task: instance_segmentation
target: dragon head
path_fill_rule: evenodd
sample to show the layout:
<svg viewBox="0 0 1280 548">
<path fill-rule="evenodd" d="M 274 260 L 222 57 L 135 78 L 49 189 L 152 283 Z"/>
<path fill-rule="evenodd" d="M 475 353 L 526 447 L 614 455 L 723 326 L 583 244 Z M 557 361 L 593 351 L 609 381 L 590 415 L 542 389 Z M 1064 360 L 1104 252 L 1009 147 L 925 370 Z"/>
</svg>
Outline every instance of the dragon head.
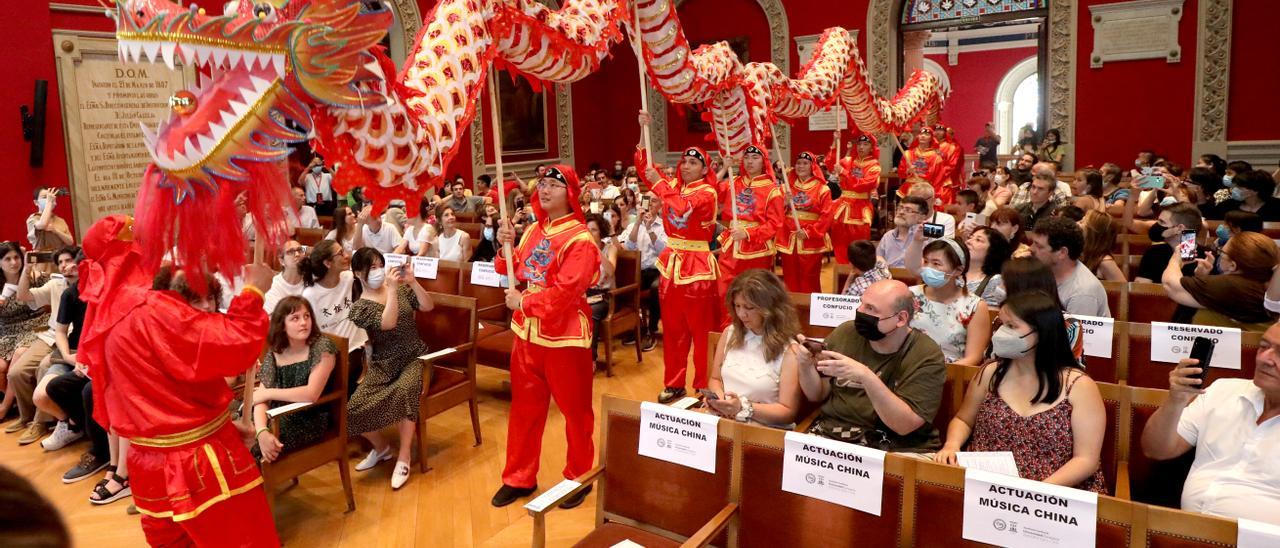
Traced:
<svg viewBox="0 0 1280 548">
<path fill-rule="evenodd" d="M 381 73 L 368 70 L 375 61 L 369 50 L 382 39 L 393 18 L 388 9 L 369 10 L 358 0 L 232 0 L 225 3 L 222 15 L 212 15 L 193 5 L 185 7 L 166 0 L 115 0 L 115 6 L 106 13 L 115 20 L 120 58 L 125 62 L 165 63 L 171 70 L 178 63 L 194 66 L 200 75 L 198 87 L 177 92 L 170 100 L 171 116 L 156 128 L 142 127 L 146 146 L 156 167 L 163 172 L 179 203 L 198 185 L 215 188 L 217 178 L 241 182 L 249 178 L 249 162 L 273 162 L 288 156 L 287 144 L 304 140 L 312 129 L 310 110 L 313 105 L 353 108 L 376 106 L 383 103 Z"/>
</svg>

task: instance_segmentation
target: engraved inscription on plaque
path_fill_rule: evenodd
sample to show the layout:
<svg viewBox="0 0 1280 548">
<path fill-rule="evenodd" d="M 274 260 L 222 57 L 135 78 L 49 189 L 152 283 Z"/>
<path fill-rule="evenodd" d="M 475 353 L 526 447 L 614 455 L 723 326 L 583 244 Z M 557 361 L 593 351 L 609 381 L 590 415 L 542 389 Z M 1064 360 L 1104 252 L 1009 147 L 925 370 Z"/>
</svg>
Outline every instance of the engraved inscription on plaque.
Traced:
<svg viewBox="0 0 1280 548">
<path fill-rule="evenodd" d="M 1178 25 L 1183 13 L 1183 0 L 1137 0 L 1090 6 L 1092 24 L 1094 31 L 1094 42 L 1090 60 L 1091 67 L 1098 68 L 1106 62 L 1141 59 L 1164 58 L 1170 63 L 1181 62 Z"/>
</svg>

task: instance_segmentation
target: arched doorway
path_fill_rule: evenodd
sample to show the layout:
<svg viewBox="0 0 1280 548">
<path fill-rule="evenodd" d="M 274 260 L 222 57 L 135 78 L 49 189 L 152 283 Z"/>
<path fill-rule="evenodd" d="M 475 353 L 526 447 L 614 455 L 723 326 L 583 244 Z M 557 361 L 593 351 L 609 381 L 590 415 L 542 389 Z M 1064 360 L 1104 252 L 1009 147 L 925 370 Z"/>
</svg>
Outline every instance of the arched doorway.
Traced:
<svg viewBox="0 0 1280 548">
<path fill-rule="evenodd" d="M 1000 154 L 1011 154 L 1016 147 L 1018 135 L 1021 128 L 1029 124 L 1036 128 L 1041 102 L 1037 57 L 1027 58 L 1012 67 L 1001 79 L 995 93 L 995 110 L 994 115 L 997 131 L 1001 138 Z"/>
</svg>

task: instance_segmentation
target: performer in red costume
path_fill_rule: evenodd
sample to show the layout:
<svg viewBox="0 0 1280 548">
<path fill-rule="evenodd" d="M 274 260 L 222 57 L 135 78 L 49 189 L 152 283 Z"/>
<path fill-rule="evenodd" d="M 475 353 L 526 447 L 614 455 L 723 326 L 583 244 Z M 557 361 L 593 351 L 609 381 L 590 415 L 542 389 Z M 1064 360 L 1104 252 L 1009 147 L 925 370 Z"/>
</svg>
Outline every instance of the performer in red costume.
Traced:
<svg viewBox="0 0 1280 548">
<path fill-rule="evenodd" d="M 506 305 L 513 311 L 511 327 L 516 337 L 511 356 L 512 403 L 508 427 L 507 456 L 501 486 L 490 502 L 500 508 L 535 492 L 543 432 L 550 399 L 554 399 L 566 420 L 567 456 L 563 476 L 572 480 L 589 471 L 594 461 L 593 435 L 592 382 L 594 370 L 590 347 L 592 337 L 591 312 L 584 294 L 598 280 L 601 258 L 584 221 L 578 202 L 581 192 L 577 175 L 569 166 L 557 165 L 548 168 L 536 184 L 537 198 L 532 204 L 538 222 L 525 230 L 513 254 L 516 278 L 526 284 L 525 290 L 507 289 Z M 504 221 L 497 235 L 500 245 L 514 241 L 515 231 L 509 219 Z M 565 508 L 577 507 L 586 496 L 590 487 L 560 504 Z M 497 272 L 507 272 L 506 254 L 500 253 L 494 262 Z"/>
<path fill-rule="evenodd" d="M 831 250 L 831 240 L 828 233 L 832 223 L 833 204 L 830 191 L 812 153 L 802 152 L 795 161 L 791 182 L 792 203 L 800 222 L 801 231 L 796 231 L 794 223 L 782 223 L 778 238 L 778 248 L 781 258 L 785 282 L 789 291 L 801 293 L 821 293 L 820 278 L 823 258 L 826 252 Z"/>
<path fill-rule="evenodd" d="M 722 205 L 721 223 L 729 229 L 720 233 L 718 240 L 720 244 L 718 291 L 722 299 L 737 273 L 756 268 L 772 271 L 776 254 L 775 239 L 783 223 L 785 203 L 782 191 L 770 171 L 766 171 L 767 152 L 760 146 L 750 145 L 745 150 L 739 163 L 739 173 L 733 180 L 722 185 L 718 190 Z M 730 321 L 726 313 L 721 327 Z M 736 226 L 734 214 L 731 207 L 736 209 Z"/>
<path fill-rule="evenodd" d="M 873 136 L 862 134 L 855 139 L 856 147 L 853 155 L 840 159 L 837 174 L 842 193 L 835 203 L 831 233 L 836 261 L 840 264 L 849 264 L 847 253 L 848 245 L 855 241 L 869 240 L 874 211 L 871 195 L 878 187 L 881 170 L 879 161 L 876 157 L 877 143 Z M 828 163 L 828 169 L 832 168 L 833 161 Z"/>
<path fill-rule="evenodd" d="M 951 172 L 952 191 L 951 194 L 953 201 L 959 192 L 968 187 L 964 174 L 964 149 L 962 145 L 955 137 L 955 129 L 952 127 L 947 127 L 943 126 L 941 130 L 945 131 L 947 142 L 950 143 L 954 150 L 952 157 L 953 166 Z M 934 132 L 938 132 L 937 127 Z"/>
<path fill-rule="evenodd" d="M 923 183 L 930 184 L 933 188 L 936 196 L 942 196 L 942 189 L 946 187 L 951 168 L 946 159 L 934 146 L 934 133 L 932 128 L 925 126 L 920 129 L 915 144 L 904 154 L 898 169 L 898 175 L 904 182 L 898 189 L 899 197 L 905 197 L 908 193 L 911 185 Z M 941 204 L 935 203 L 935 208 L 941 210 Z"/>
<path fill-rule="evenodd" d="M 689 351 L 692 344 L 695 370 L 693 383 L 694 389 L 707 387 L 707 352 L 708 334 L 719 327 L 721 299 L 717 291 L 718 266 L 708 244 L 713 237 L 718 199 L 714 173 L 708 169 L 709 157 L 702 148 L 692 147 L 682 153 L 675 178 L 665 179 L 650 163 L 642 143 L 635 157 L 637 169 L 646 184 L 660 201 L 665 232 L 667 236 L 666 247 L 656 260 L 660 276 L 659 298 L 663 315 L 664 387 L 658 402 L 667 403 L 685 395 Z M 640 113 L 640 125 L 647 126 L 649 121 L 647 113 Z"/>
<path fill-rule="evenodd" d="M 261 265 L 245 266 L 245 290 L 233 299 L 226 314 L 217 313 L 214 299 L 199 296 L 187 287 L 184 273 L 174 270 L 168 289 L 150 290 L 133 237 L 131 219 L 117 216 L 103 219 L 90 228 L 83 245 L 87 260 L 81 266 L 81 296 L 88 304 L 80 356 L 94 382 L 94 418 L 103 426 L 132 441 L 129 462 L 133 496 L 147 541 L 154 546 L 280 546 L 257 467 L 239 432 L 229 419 L 228 406 L 233 396 L 224 379 L 247 371 L 264 347 L 268 324 L 259 287 L 269 287 L 272 271 Z"/>
<path fill-rule="evenodd" d="M 938 153 L 942 158 L 944 166 L 943 172 L 939 179 L 940 181 L 935 187 L 940 206 L 944 207 L 955 202 L 956 183 L 955 179 L 961 160 L 958 145 L 950 139 L 947 127 L 941 124 L 936 124 L 932 130 Z"/>
</svg>

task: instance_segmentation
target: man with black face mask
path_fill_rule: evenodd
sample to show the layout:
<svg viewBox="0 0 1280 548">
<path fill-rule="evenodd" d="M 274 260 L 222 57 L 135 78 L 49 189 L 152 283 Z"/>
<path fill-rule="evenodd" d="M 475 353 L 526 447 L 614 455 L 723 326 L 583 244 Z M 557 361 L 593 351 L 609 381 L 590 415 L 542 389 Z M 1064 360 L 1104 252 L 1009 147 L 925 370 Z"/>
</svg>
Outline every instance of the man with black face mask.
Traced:
<svg viewBox="0 0 1280 548">
<path fill-rule="evenodd" d="M 816 358 L 803 351 L 800 359 L 799 384 L 809 401 L 822 402 L 821 412 L 808 433 L 884 450 L 914 453 L 934 452 L 940 447 L 939 434 L 932 422 L 939 408 L 946 372 L 943 354 L 935 342 L 909 325 L 917 306 L 907 286 L 895 280 L 884 280 L 871 284 L 864 292 L 854 320 L 840 325 L 825 340 L 825 350 Z"/>
</svg>

